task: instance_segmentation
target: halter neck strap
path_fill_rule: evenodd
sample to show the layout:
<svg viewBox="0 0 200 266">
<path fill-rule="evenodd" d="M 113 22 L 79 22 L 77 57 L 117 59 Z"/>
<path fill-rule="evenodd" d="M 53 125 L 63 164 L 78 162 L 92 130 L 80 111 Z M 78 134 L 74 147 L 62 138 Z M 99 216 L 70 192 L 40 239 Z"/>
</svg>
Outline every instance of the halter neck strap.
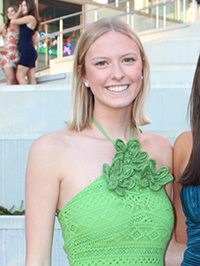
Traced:
<svg viewBox="0 0 200 266">
<path fill-rule="evenodd" d="M 100 131 L 114 144 L 115 144 L 115 140 L 114 142 L 107 134 L 98 124 L 94 118 L 93 116 L 92 119 L 95 124 Z M 131 139 L 133 139 L 133 125 L 131 125 Z"/>
</svg>

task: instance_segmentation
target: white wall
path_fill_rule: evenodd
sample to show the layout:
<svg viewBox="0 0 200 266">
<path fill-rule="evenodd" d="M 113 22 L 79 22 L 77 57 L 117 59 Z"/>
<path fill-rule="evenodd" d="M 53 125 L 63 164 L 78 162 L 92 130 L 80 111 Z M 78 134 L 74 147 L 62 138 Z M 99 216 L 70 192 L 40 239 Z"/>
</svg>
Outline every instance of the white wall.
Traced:
<svg viewBox="0 0 200 266">
<path fill-rule="evenodd" d="M 24 266 L 25 264 L 25 221 L 24 216 L 15 217 L 7 216 L 1 216 L 0 219 L 0 266 Z M 69 266 L 69 265 L 66 253 L 62 249 L 64 242 L 62 238 L 61 231 L 58 221 L 56 219 L 55 227 L 53 244 L 52 255 L 52 266 Z"/>
</svg>

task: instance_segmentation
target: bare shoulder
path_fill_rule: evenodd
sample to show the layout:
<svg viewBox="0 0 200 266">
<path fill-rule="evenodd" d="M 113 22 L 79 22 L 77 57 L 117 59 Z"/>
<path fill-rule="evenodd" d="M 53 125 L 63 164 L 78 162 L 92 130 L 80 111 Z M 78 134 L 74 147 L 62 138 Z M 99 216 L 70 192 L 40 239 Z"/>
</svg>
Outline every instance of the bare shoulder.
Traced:
<svg viewBox="0 0 200 266">
<path fill-rule="evenodd" d="M 58 153 L 63 147 L 63 144 L 65 144 L 64 146 L 66 146 L 68 138 L 69 138 L 67 134 L 66 135 L 67 131 L 64 129 L 62 130 L 61 130 L 49 133 L 42 136 L 35 140 L 32 145 L 30 149 L 31 152 L 47 153 L 48 154 L 52 152 L 54 155 L 56 151 Z"/>
<path fill-rule="evenodd" d="M 32 15 L 26 15 L 25 18 L 29 20 L 36 20 L 34 16 Z"/>
<path fill-rule="evenodd" d="M 144 141 L 149 144 L 149 145 L 154 147 L 157 151 L 162 150 L 164 150 L 163 149 L 171 152 L 172 150 L 172 145 L 170 141 L 164 136 L 156 133 L 151 133 L 147 131 L 143 131 L 143 133 L 142 133 Z"/>
<path fill-rule="evenodd" d="M 175 141 L 174 146 L 173 158 L 174 170 L 174 175 L 177 180 L 179 179 L 184 170 L 187 165 L 188 164 L 192 149 L 193 144 L 192 135 L 191 131 L 185 131 L 179 135 Z"/>
<path fill-rule="evenodd" d="M 192 148 L 192 132 L 190 131 L 186 131 L 182 133 L 176 138 L 174 145 L 174 149 L 175 149 L 181 152 L 185 150 L 186 151 L 188 152 L 188 148 Z"/>
<path fill-rule="evenodd" d="M 29 21 L 33 23 L 37 22 L 36 21 L 36 18 L 32 15 L 27 15 L 28 22 Z"/>
<path fill-rule="evenodd" d="M 163 166 L 168 166 L 171 173 L 172 165 L 172 145 L 171 143 L 166 137 L 156 133 L 151 133 L 147 131 L 143 131 L 142 136 L 143 150 L 145 150 L 149 153 L 149 157 L 152 158 L 154 158 L 156 161 L 158 169 L 159 168 Z"/>
<path fill-rule="evenodd" d="M 67 154 L 69 154 L 68 149 L 70 145 L 70 133 L 69 135 L 67 131 L 68 130 L 65 129 L 53 132 L 44 135 L 35 140 L 31 146 L 29 154 L 30 161 L 39 161 L 51 167 L 59 166 L 59 169 L 61 169 L 61 165 L 65 163 L 63 159 L 64 158 L 68 159 L 67 158 Z"/>
<path fill-rule="evenodd" d="M 27 177 L 33 176 L 35 180 L 35 176 L 42 176 L 45 180 L 52 178 L 52 181 L 56 176 L 59 181 L 63 179 L 68 158 L 69 158 L 70 154 L 67 147 L 70 143 L 69 138 L 65 130 L 58 131 L 47 134 L 40 137 L 34 141 L 30 148 L 27 166 Z"/>
<path fill-rule="evenodd" d="M 182 133 L 176 138 L 174 145 L 174 159 L 175 163 L 179 161 L 181 162 L 188 161 L 191 153 L 193 144 L 192 141 L 192 135 L 191 131 L 186 131 Z"/>
</svg>

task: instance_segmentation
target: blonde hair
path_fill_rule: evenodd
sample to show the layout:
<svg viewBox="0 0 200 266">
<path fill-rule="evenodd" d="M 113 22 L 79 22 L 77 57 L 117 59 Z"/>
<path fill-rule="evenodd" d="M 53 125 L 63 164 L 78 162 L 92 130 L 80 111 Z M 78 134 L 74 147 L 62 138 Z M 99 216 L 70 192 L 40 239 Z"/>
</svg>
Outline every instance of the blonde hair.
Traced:
<svg viewBox="0 0 200 266">
<path fill-rule="evenodd" d="M 90 89 L 85 86 L 81 78 L 85 75 L 85 57 L 88 50 L 95 40 L 107 32 L 112 31 L 120 32 L 124 34 L 134 40 L 138 47 L 140 51 L 143 64 L 143 77 L 142 86 L 138 94 L 133 103 L 132 110 L 132 121 L 133 125 L 145 125 L 150 123 L 150 120 L 147 118 L 144 107 L 147 95 L 150 91 L 150 70 L 148 60 L 146 55 L 142 44 L 139 38 L 132 28 L 127 24 L 120 20 L 115 18 L 103 18 L 87 26 L 83 33 L 81 35 L 77 43 L 74 54 L 75 56 L 74 60 L 73 75 L 71 97 L 71 102 L 70 113 L 68 123 L 68 128 L 71 130 L 79 130 L 91 127 L 92 117 L 94 105 L 94 97 Z"/>
</svg>

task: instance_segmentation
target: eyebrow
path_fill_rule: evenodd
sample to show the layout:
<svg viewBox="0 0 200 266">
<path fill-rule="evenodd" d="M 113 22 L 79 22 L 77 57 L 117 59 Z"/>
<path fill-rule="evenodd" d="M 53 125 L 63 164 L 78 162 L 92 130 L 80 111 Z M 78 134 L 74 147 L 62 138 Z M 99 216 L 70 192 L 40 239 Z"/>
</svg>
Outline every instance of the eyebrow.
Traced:
<svg viewBox="0 0 200 266">
<path fill-rule="evenodd" d="M 107 59 L 110 57 L 101 56 L 95 56 L 97 57 L 93 57 L 92 60 L 92 61 L 95 60 L 99 60 L 102 59 L 100 60 Z"/>
<path fill-rule="evenodd" d="M 98 55 L 100 56 L 96 56 L 91 59 L 92 61 L 97 60 L 102 60 L 110 58 L 106 56 L 104 56 Z M 123 54 L 119 57 L 132 56 L 130 55 L 134 56 L 138 56 L 138 54 L 134 52 L 129 52 L 124 54 Z"/>
</svg>

